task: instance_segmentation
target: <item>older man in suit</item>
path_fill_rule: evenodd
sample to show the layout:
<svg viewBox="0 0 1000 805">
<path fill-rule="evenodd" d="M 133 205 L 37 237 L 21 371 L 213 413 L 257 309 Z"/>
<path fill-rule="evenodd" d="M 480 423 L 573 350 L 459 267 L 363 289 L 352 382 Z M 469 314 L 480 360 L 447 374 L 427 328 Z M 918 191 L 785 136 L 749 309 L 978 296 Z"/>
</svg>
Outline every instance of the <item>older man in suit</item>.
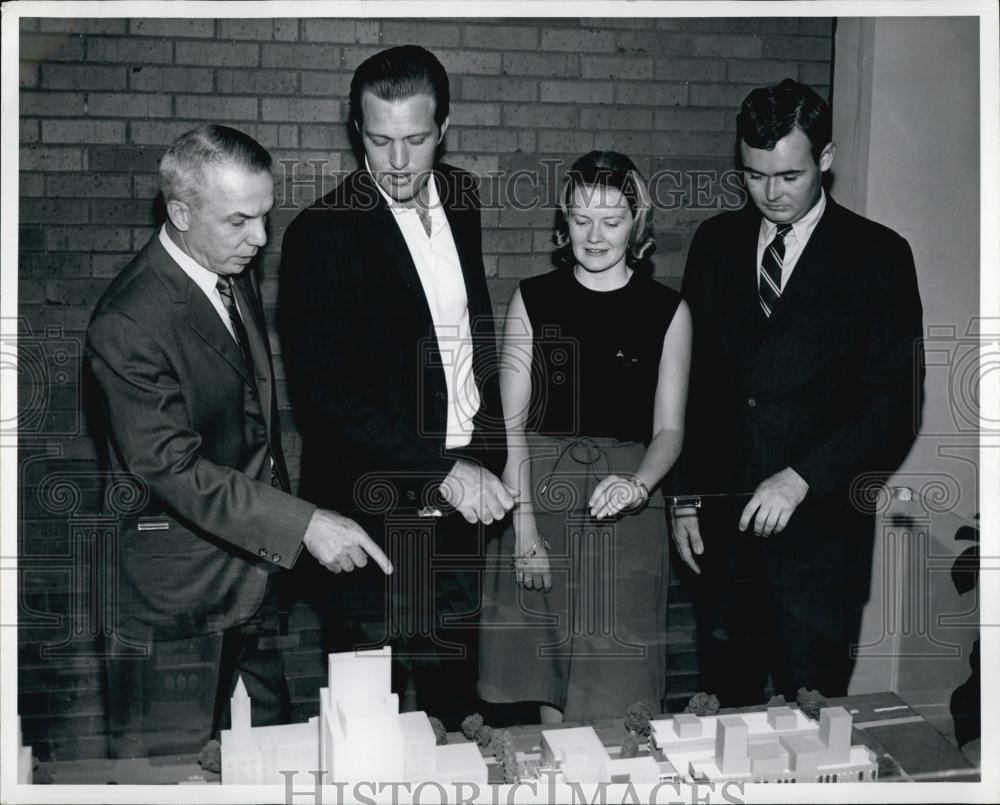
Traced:
<svg viewBox="0 0 1000 805">
<path fill-rule="evenodd" d="M 120 522 L 120 585 L 119 636 L 153 647 L 150 661 L 110 660 L 109 690 L 112 737 L 126 742 L 125 754 L 152 748 L 155 724 L 141 720 L 150 714 L 150 669 L 170 641 L 199 639 L 195 653 L 218 670 L 211 725 L 195 725 L 191 733 L 219 734 L 236 677 L 241 675 L 254 702 L 255 724 L 287 721 L 289 700 L 280 654 L 257 638 L 275 616 L 273 577 L 278 568 L 292 568 L 304 545 L 322 566 L 335 572 L 355 570 L 374 556 L 383 571 L 392 572 L 387 558 L 356 522 L 292 496 L 281 444 L 272 364 L 254 258 L 266 242 L 265 221 L 273 202 L 270 154 L 248 135 L 222 125 L 203 125 L 177 138 L 159 164 L 167 221 L 109 287 L 97 305 L 87 332 L 87 354 L 104 403 L 112 471 L 138 477 L 149 499 L 139 515 Z"/>
<path fill-rule="evenodd" d="M 753 90 L 744 102 L 737 123 L 744 181 L 752 203 L 705 221 L 693 236 L 682 289 L 692 311 L 694 337 L 686 459 L 690 492 L 733 494 L 733 498 L 706 498 L 700 515 L 682 509 L 674 519 L 674 537 L 680 556 L 695 573 L 705 571 L 697 585 L 703 687 L 719 694 L 725 706 L 759 703 L 769 674 L 775 691 L 792 697 L 801 685 L 829 696 L 845 695 L 853 666 L 851 650 L 859 635 L 861 611 L 869 591 L 874 529 L 870 483 L 895 471 L 914 439 L 922 389 L 921 308 L 911 250 L 901 236 L 840 206 L 824 190 L 822 180 L 834 159 L 830 107 L 810 88 L 789 79 L 774 87 Z"/>
<path fill-rule="evenodd" d="M 514 504 L 513 492 L 498 479 L 506 459 L 506 438 L 497 382 L 495 336 L 481 253 L 480 211 L 473 176 L 435 160 L 449 123 L 448 75 L 433 54 L 418 46 L 403 46 L 373 55 L 356 70 L 351 87 L 351 128 L 360 142 L 364 165 L 297 217 L 284 235 L 278 322 L 294 406 L 303 436 L 302 493 L 322 505 L 358 507 L 361 521 L 377 540 L 395 540 L 390 532 L 403 530 L 399 580 L 412 579 L 408 590 L 383 591 L 381 581 L 357 574 L 354 595 L 325 603 L 328 635 L 336 647 L 391 640 L 398 654 L 409 655 L 408 668 L 397 665 L 394 685 L 402 693 L 412 678 L 420 707 L 451 720 L 472 704 L 473 635 L 454 626 L 459 619 L 471 627 L 480 603 L 476 569 L 481 537 L 471 524 L 499 521 Z M 460 512 L 406 527 L 402 520 L 446 506 Z M 368 598 L 368 629 L 358 607 Z M 386 602 L 401 607 L 397 615 L 387 612 Z"/>
</svg>

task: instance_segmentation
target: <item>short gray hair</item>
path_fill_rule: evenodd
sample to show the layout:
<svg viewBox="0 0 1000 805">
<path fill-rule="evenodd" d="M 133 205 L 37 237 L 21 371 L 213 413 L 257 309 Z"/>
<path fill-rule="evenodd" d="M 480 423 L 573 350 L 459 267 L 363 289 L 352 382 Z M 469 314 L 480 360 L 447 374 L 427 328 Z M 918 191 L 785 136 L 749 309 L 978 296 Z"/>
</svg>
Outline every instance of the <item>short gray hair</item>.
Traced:
<svg viewBox="0 0 1000 805">
<path fill-rule="evenodd" d="M 204 168 L 209 165 L 232 164 L 244 168 L 250 173 L 269 172 L 273 161 L 268 151 L 249 135 L 227 126 L 216 124 L 204 124 L 186 132 L 175 140 L 161 159 L 159 166 L 159 182 L 164 201 L 177 200 L 196 205 L 199 199 L 199 189 L 204 183 Z"/>
</svg>

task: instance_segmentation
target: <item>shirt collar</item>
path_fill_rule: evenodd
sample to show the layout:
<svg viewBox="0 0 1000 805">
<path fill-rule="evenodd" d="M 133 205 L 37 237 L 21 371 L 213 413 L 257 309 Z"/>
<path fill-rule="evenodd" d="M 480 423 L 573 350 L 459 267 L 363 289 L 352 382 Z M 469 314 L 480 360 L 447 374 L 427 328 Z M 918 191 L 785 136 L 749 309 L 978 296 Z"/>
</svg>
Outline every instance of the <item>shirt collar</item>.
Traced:
<svg viewBox="0 0 1000 805">
<path fill-rule="evenodd" d="M 204 267 L 185 252 L 172 240 L 167 232 L 166 224 L 163 224 L 159 232 L 159 240 L 168 254 L 179 266 L 201 289 L 204 293 L 211 295 L 215 290 L 220 275 Z"/>
<path fill-rule="evenodd" d="M 813 230 L 824 212 L 826 204 L 825 190 L 821 187 L 821 194 L 819 199 L 809 211 L 800 219 L 791 226 L 797 240 L 801 243 L 807 242 Z M 764 238 L 769 242 L 774 236 L 777 230 L 777 225 L 766 218 L 762 218 Z"/>
<path fill-rule="evenodd" d="M 390 210 L 397 215 L 403 214 L 409 211 L 416 211 L 411 207 L 407 207 L 386 193 L 372 172 L 366 155 L 364 161 L 366 171 L 371 176 L 378 191 L 386 202 Z M 433 220 L 439 207 L 439 197 L 436 185 L 436 179 L 432 170 L 427 182 L 427 192 L 428 208 Z"/>
</svg>

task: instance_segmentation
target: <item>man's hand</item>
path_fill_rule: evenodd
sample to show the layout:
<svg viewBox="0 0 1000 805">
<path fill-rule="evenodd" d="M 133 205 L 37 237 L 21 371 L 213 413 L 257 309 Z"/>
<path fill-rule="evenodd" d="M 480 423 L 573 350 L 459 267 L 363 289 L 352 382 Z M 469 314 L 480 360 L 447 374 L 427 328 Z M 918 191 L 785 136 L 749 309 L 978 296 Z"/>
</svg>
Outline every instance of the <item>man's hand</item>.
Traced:
<svg viewBox="0 0 1000 805">
<path fill-rule="evenodd" d="M 356 522 L 329 510 L 316 509 L 311 519 L 303 540 L 303 544 L 323 566 L 335 573 L 348 572 L 366 565 L 370 555 L 387 575 L 394 571 L 391 562 L 379 547 Z"/>
<path fill-rule="evenodd" d="M 442 482 L 440 488 L 441 493 L 446 501 L 459 512 L 470 524 L 480 522 L 487 524 L 503 518 L 510 509 L 514 506 L 518 491 L 507 486 L 492 473 L 468 461 L 459 459 Z"/>
<path fill-rule="evenodd" d="M 757 535 L 764 536 L 780 533 L 784 528 L 797 507 L 805 497 L 809 488 L 808 484 L 792 467 L 787 467 L 761 483 L 744 509 L 739 522 L 739 531 L 746 531 L 751 521 L 754 521 L 754 531 Z"/>
<path fill-rule="evenodd" d="M 703 555 L 704 547 L 700 532 L 696 508 L 691 507 L 672 508 L 671 517 L 672 533 L 675 544 L 683 560 L 696 574 L 700 574 L 700 568 L 695 560 L 693 555 Z"/>
</svg>

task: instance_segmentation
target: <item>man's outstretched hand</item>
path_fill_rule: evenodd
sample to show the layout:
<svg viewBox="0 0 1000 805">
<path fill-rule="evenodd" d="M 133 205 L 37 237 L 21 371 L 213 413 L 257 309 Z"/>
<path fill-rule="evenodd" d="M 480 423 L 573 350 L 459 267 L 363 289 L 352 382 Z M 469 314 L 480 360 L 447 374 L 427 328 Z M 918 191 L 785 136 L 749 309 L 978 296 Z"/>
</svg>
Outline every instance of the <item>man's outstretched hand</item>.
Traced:
<svg viewBox="0 0 1000 805">
<path fill-rule="evenodd" d="M 352 571 L 367 564 L 369 555 L 380 566 L 384 573 L 389 574 L 393 571 L 391 562 L 382 550 L 355 521 L 329 510 L 315 509 L 302 542 L 320 564 L 335 573 Z"/>
<path fill-rule="evenodd" d="M 518 491 L 507 486 L 494 474 L 468 461 L 459 458 L 440 485 L 440 491 L 446 502 L 458 511 L 470 523 L 482 522 L 487 525 L 502 518 L 514 507 Z"/>
</svg>

